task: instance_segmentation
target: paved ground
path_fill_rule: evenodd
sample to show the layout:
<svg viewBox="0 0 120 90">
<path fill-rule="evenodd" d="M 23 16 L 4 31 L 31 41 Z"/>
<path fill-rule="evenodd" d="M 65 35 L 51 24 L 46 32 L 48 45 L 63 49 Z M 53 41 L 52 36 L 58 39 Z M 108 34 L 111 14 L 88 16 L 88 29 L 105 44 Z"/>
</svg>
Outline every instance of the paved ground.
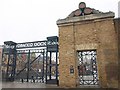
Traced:
<svg viewBox="0 0 120 90">
<path fill-rule="evenodd" d="M 49 85 L 51 84 L 47 85 L 49 84 L 39 83 L 32 83 L 28 82 L 30 83 L 24 82 L 26 83 L 14 82 L 3 82 L 2 84 L 2 88 L 60 88 L 56 85 L 51 85 L 53 84 Z"/>
<path fill-rule="evenodd" d="M 66 88 L 59 88 L 59 86 L 50 84 L 38 83 L 30 83 L 24 82 L 26 83 L 22 83 L 18 82 L 20 83 L 16 82 L 5 82 L 1 83 L 0 81 L 0 89 L 1 90 L 1 89 L 4 90 L 57 90 L 55 89 L 59 90 L 63 89 L 64 90 L 68 89 L 66 90 L 74 90 L 74 89 L 77 90 L 120 90 L 118 89 L 114 89 L 116 88 L 110 89 L 103 89 L 105 88 L 101 89 L 103 88 L 98 88 L 94 86 L 93 88 L 87 87 L 80 87 L 82 88 L 79 87 L 72 89 Z M 1 88 L 5 88 L 3 89 Z"/>
</svg>

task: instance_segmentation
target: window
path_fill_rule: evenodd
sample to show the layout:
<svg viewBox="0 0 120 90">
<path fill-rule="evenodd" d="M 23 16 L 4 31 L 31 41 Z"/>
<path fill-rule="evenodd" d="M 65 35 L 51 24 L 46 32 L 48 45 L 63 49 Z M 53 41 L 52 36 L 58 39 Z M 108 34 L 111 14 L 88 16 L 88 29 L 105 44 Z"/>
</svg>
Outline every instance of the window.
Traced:
<svg viewBox="0 0 120 90">
<path fill-rule="evenodd" d="M 96 50 L 91 50 L 87 51 L 78 51 L 78 71 L 79 77 L 80 85 L 98 85 L 98 77 L 97 68 L 97 64 L 96 60 L 97 56 Z"/>
</svg>

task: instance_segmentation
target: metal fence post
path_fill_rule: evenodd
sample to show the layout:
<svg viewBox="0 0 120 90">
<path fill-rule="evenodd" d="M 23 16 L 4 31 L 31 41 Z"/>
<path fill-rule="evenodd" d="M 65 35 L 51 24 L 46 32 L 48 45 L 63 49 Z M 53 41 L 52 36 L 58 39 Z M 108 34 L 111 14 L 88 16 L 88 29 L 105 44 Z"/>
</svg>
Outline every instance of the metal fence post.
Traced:
<svg viewBox="0 0 120 90">
<path fill-rule="evenodd" d="M 29 50 L 28 54 L 28 58 L 27 71 L 27 82 L 29 82 L 29 77 L 30 65 L 30 50 Z"/>
</svg>

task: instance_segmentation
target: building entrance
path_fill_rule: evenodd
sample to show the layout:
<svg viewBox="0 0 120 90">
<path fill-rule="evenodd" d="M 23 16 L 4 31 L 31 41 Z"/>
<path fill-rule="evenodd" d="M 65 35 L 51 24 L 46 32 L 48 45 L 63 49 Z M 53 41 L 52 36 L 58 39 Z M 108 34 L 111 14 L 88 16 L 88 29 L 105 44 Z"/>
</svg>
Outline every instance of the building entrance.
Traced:
<svg viewBox="0 0 120 90">
<path fill-rule="evenodd" d="M 12 41 L 8 41 L 4 42 L 3 54 L 2 65 L 3 68 L 2 71 L 3 80 L 9 81 L 13 81 L 30 82 L 37 82 L 51 84 L 57 84 L 58 82 L 58 37 L 56 36 L 52 36 L 54 37 L 47 37 L 47 40 L 41 41 L 30 42 L 20 43 L 16 43 Z"/>
</svg>

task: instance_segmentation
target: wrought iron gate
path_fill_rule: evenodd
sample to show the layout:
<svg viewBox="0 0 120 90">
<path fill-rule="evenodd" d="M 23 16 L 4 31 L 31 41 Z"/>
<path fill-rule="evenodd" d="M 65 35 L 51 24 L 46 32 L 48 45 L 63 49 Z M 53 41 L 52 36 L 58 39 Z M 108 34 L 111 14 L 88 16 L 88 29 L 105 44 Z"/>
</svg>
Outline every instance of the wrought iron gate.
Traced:
<svg viewBox="0 0 120 90">
<path fill-rule="evenodd" d="M 2 66 L 3 66 L 5 70 L 1 70 L 4 72 L 6 81 L 11 81 L 18 80 L 30 82 L 35 82 L 50 83 L 57 84 L 58 82 L 58 37 L 56 36 L 52 36 L 54 37 L 47 37 L 47 40 L 41 41 L 29 42 L 21 43 L 17 43 L 10 41 L 4 42 L 3 57 L 3 62 Z M 53 57 L 54 55 L 54 59 Z M 53 67 L 54 65 L 54 69 Z"/>
<path fill-rule="evenodd" d="M 30 49 L 32 50 L 28 49 L 30 50 L 18 50 L 17 53 L 16 68 L 16 77 L 15 79 L 19 81 L 20 80 L 21 82 L 23 78 L 23 81 L 32 82 L 40 82 L 44 83 L 45 81 L 45 72 L 44 74 L 45 70 L 45 62 L 46 58 L 45 53 L 46 55 L 45 49 Z"/>
<path fill-rule="evenodd" d="M 78 65 L 79 63 L 78 67 L 79 79 L 80 85 L 98 85 L 99 84 L 98 79 L 97 64 L 96 59 L 97 57 L 96 50 L 91 50 L 87 51 L 78 51 Z"/>
</svg>

